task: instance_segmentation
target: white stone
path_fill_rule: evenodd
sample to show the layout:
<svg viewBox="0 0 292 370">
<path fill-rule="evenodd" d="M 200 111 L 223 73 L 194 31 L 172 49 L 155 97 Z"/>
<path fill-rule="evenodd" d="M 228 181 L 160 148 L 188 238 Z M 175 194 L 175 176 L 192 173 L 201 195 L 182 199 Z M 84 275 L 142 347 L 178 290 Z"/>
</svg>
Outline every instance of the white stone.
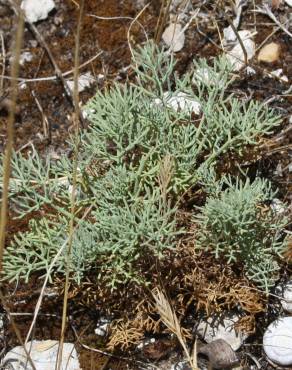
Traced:
<svg viewBox="0 0 292 370">
<path fill-rule="evenodd" d="M 292 0 L 285 0 L 286 4 L 291 7 L 292 7 Z"/>
<path fill-rule="evenodd" d="M 200 83 L 213 86 L 219 83 L 218 78 L 218 74 L 213 72 L 214 73 L 211 72 L 209 68 L 205 68 L 203 67 L 195 70 L 195 71 L 192 78 L 192 83 L 195 84 Z"/>
<path fill-rule="evenodd" d="M 19 61 L 20 65 L 24 65 L 26 61 L 27 62 L 31 62 L 33 58 L 33 54 L 29 52 L 25 52 L 21 54 L 20 57 Z"/>
<path fill-rule="evenodd" d="M 247 66 L 246 71 L 247 75 L 250 75 L 251 76 L 256 74 L 256 70 L 253 68 L 249 66 Z"/>
<path fill-rule="evenodd" d="M 165 43 L 169 48 L 171 51 L 176 52 L 180 51 L 183 48 L 185 40 L 185 36 L 181 25 L 178 23 L 171 23 L 164 31 L 162 35 L 162 38 Z"/>
<path fill-rule="evenodd" d="M 142 349 L 146 346 L 150 344 L 152 344 L 156 342 L 156 339 L 154 338 L 149 338 L 142 341 L 142 342 L 137 345 L 137 349 L 141 350 Z"/>
<path fill-rule="evenodd" d="M 226 28 L 223 30 L 224 40 L 227 43 L 233 41 L 235 41 L 237 36 L 233 29 L 234 27 L 237 31 L 238 25 L 239 27 L 242 11 L 242 7 L 243 9 L 244 2 L 240 0 L 235 0 L 233 7 L 235 14 L 236 17 L 235 18 L 232 23 L 233 23 L 233 27 L 230 25 Z"/>
<path fill-rule="evenodd" d="M 200 114 L 201 110 L 201 105 L 200 103 L 196 101 L 187 94 L 182 92 L 178 92 L 173 94 L 166 92 L 164 94 L 164 100 L 166 104 L 167 107 L 171 108 L 177 112 L 180 111 L 186 111 L 190 113 Z M 160 99 L 155 99 L 154 103 L 160 106 L 164 105 Z"/>
<path fill-rule="evenodd" d="M 278 319 L 269 325 L 264 335 L 263 340 L 263 347 L 266 354 L 269 359 L 276 364 L 284 366 L 292 365 L 292 317 L 284 317 Z"/>
<path fill-rule="evenodd" d="M 54 340 L 47 340 L 41 341 L 35 340 L 32 342 L 28 342 L 26 346 L 27 350 L 30 354 L 32 360 L 36 369 L 37 370 L 50 370 L 55 369 L 56 362 L 57 358 L 58 348 L 59 342 Z M 27 360 L 24 350 L 22 346 L 17 346 L 7 353 L 3 360 L 3 363 L 8 360 L 14 360 L 10 362 L 11 369 L 16 370 L 23 370 L 24 368 L 22 364 L 26 364 L 25 370 L 33 370 L 30 364 Z M 62 359 L 62 363 L 61 370 L 81 370 L 76 350 L 73 343 L 64 343 L 63 348 Z"/>
<path fill-rule="evenodd" d="M 79 76 L 78 81 L 78 92 L 81 92 L 85 90 L 85 88 L 90 87 L 91 84 L 95 82 L 95 80 L 91 73 L 89 72 Z M 69 88 L 73 93 L 74 87 L 74 80 L 67 80 L 67 83 Z"/>
<path fill-rule="evenodd" d="M 289 282 L 283 286 L 283 290 L 282 297 L 283 295 L 283 300 L 281 300 L 281 304 L 284 310 L 289 313 L 292 313 L 292 281 Z"/>
<path fill-rule="evenodd" d="M 228 313 L 223 315 L 219 316 L 210 317 L 200 322 L 196 329 L 200 337 L 208 343 L 218 339 L 222 339 L 226 341 L 231 347 L 235 351 L 239 349 L 247 337 L 245 333 L 235 331 L 234 325 L 239 321 L 240 317 L 239 315 L 233 313 Z"/>
<path fill-rule="evenodd" d="M 231 26 L 227 26 L 229 27 L 223 29 L 224 40 L 226 44 L 227 43 L 233 41 L 237 40 L 236 39 L 236 33 L 234 32 L 232 27 Z"/>
<path fill-rule="evenodd" d="M 271 203 L 271 208 L 274 213 L 279 215 L 285 213 L 286 209 L 284 203 L 278 199 L 276 198 L 274 198 Z"/>
<path fill-rule="evenodd" d="M 21 8 L 22 8 L 25 14 L 25 16 L 28 22 L 33 23 L 47 18 L 49 13 L 55 8 L 55 4 L 53 0 L 23 0 L 21 4 Z"/>
<path fill-rule="evenodd" d="M 109 326 L 111 322 L 111 321 L 105 318 L 102 318 L 97 322 L 97 326 L 95 330 L 94 330 L 96 335 L 101 336 L 105 336 L 107 333 Z"/>
<path fill-rule="evenodd" d="M 283 69 L 281 68 L 275 70 L 270 72 L 270 75 L 273 77 L 275 77 L 279 79 L 280 81 L 285 82 L 289 82 L 289 80 L 287 76 L 285 75 L 283 75 Z"/>
<path fill-rule="evenodd" d="M 227 54 L 227 58 L 232 66 L 233 71 L 238 71 L 244 67 L 245 65 L 245 56 L 243 50 L 239 41 L 238 40 L 236 44 Z M 252 39 L 252 35 L 250 31 L 246 30 L 243 30 L 238 32 L 247 54 L 247 61 L 254 57 L 255 51 L 255 44 L 253 40 Z"/>
</svg>

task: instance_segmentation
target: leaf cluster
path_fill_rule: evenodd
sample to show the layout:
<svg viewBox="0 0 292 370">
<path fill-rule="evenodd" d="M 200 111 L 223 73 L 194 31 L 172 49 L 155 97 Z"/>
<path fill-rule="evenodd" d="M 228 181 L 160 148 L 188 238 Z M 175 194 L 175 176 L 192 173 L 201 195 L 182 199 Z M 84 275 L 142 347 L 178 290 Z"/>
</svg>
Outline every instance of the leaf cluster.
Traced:
<svg viewBox="0 0 292 370">
<path fill-rule="evenodd" d="M 225 91 L 232 82 L 230 66 L 224 57 L 215 60 L 213 66 L 209 66 L 205 59 L 195 63 L 196 73 L 188 73 L 181 78 L 176 75 L 174 58 L 152 44 L 148 44 L 134 54 L 133 64 L 137 77 L 136 83 L 123 85 L 118 83 L 103 92 L 98 91 L 84 109 L 90 122 L 89 128 L 81 133 L 79 143 L 75 222 L 77 226 L 74 236 L 70 268 L 73 276 L 79 283 L 88 271 L 94 271 L 99 278 L 105 280 L 112 286 L 132 279 L 141 281 L 137 267 L 140 261 L 148 256 L 163 257 L 164 251 L 175 246 L 177 236 L 184 231 L 178 228 L 176 220 L 177 201 L 187 190 L 197 185 L 202 186 L 213 194 L 202 211 L 202 226 L 201 245 L 209 247 L 209 242 L 203 238 L 204 230 L 211 230 L 218 240 L 217 254 L 225 252 L 230 260 L 247 260 L 252 252 L 247 250 L 247 238 L 251 239 L 259 260 L 273 262 L 271 251 L 277 244 L 272 243 L 271 228 L 264 217 L 257 222 L 261 230 L 248 235 L 247 230 L 240 240 L 241 227 L 221 233 L 213 208 L 221 208 L 219 201 L 228 203 L 228 192 L 222 192 L 217 180 L 220 174 L 216 173 L 216 163 L 224 152 L 234 152 L 239 156 L 243 154 L 247 146 L 256 145 L 264 134 L 269 134 L 280 122 L 280 117 L 258 102 L 244 103 Z M 50 157 L 44 158 L 34 151 L 26 157 L 16 152 L 13 157 L 10 193 L 10 206 L 20 219 L 34 212 L 40 212 L 41 218 L 30 222 L 28 231 L 17 234 L 6 250 L 4 261 L 5 276 L 11 280 L 23 278 L 28 279 L 31 273 L 38 271 L 47 272 L 53 257 L 66 239 L 70 217 L 73 166 L 72 161 L 67 155 L 56 160 Z M 189 101 L 194 101 L 200 105 L 201 113 L 197 114 L 188 109 L 174 109 L 170 104 L 170 98 L 176 98 L 179 93 L 184 93 Z M 248 198 L 254 199 L 256 192 L 247 189 L 259 186 L 258 192 L 265 192 L 264 186 L 250 185 L 239 192 Z M 63 273 L 66 269 L 63 255 L 58 261 L 53 271 Z M 230 204 L 231 220 L 238 205 L 235 200 Z M 250 277 L 257 281 L 265 278 L 259 276 L 249 268 Z M 249 213 L 249 220 L 251 224 L 257 220 L 258 213 Z M 227 246 L 230 241 L 231 237 L 232 246 L 238 250 L 232 254 Z M 264 240 L 265 249 L 259 249 L 260 240 Z M 85 218 L 81 217 L 88 208 L 90 214 Z M 77 141 L 72 137 L 70 144 L 73 148 Z M 0 164 L 0 177 L 4 170 Z"/>
<path fill-rule="evenodd" d="M 267 203 L 275 196 L 275 192 L 272 191 L 271 184 L 265 180 L 257 179 L 252 183 L 248 180 L 244 182 L 237 179 L 234 183 L 230 179 L 226 179 L 222 183 L 226 188 L 219 193 L 210 196 L 195 218 L 196 222 L 199 224 L 198 241 L 199 248 L 209 249 L 214 253 L 217 258 L 226 258 L 227 263 L 241 263 L 248 278 L 255 282 L 263 288 L 267 289 L 274 284 L 277 274 L 279 268 L 276 257 L 280 257 L 285 249 L 285 245 L 281 231 L 284 227 L 287 221 L 284 217 L 276 217 Z"/>
</svg>

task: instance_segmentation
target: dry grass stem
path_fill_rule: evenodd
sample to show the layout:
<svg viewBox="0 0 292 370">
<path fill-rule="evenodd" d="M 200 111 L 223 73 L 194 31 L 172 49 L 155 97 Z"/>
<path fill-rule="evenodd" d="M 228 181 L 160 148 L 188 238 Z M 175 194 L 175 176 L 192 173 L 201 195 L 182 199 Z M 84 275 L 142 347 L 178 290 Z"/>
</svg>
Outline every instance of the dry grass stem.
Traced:
<svg viewBox="0 0 292 370">
<path fill-rule="evenodd" d="M 163 293 L 158 289 L 157 289 L 152 292 L 155 303 L 156 308 L 160 316 L 162 321 L 167 327 L 171 332 L 175 334 L 184 351 L 188 361 L 191 366 L 192 370 L 199 370 L 197 365 L 196 348 L 196 343 L 191 354 L 190 353 L 187 347 L 186 339 L 185 339 L 182 328 L 177 317 L 170 304 Z"/>
<path fill-rule="evenodd" d="M 11 102 L 8 119 L 7 128 L 7 140 L 3 166 L 4 167 L 3 174 L 3 188 L 1 205 L 0 226 L 0 272 L 2 272 L 2 264 L 5 242 L 5 232 L 7 221 L 8 193 L 11 170 L 11 161 L 13 148 L 14 134 L 14 125 L 16 109 L 16 104 L 18 93 L 17 79 L 19 71 L 19 63 L 24 31 L 24 20 L 22 14 L 20 13 L 17 18 L 17 27 L 11 72 Z M 23 347 L 27 357 L 27 360 L 33 369 L 36 370 L 35 366 L 26 347 L 25 346 L 19 331 L 15 323 L 14 318 L 10 315 L 10 311 L 1 289 L 0 290 L 0 300 L 10 320 L 13 329 L 19 342 Z M 1 37 L 3 54 L 3 63 L 5 63 L 5 56 L 3 37 Z M 4 72 L 4 65 L 3 67 L 3 74 Z M 2 90 L 2 83 L 1 88 Z"/>
<path fill-rule="evenodd" d="M 11 72 L 11 76 L 13 79 L 11 83 L 11 96 L 10 100 L 11 102 L 8 119 L 7 126 L 7 140 L 5 154 L 3 162 L 3 188 L 1 205 L 0 222 L 0 273 L 2 270 L 2 264 L 5 240 L 5 231 L 7 220 L 8 194 L 9 184 L 11 169 L 11 161 L 13 148 L 14 132 L 14 125 L 18 92 L 18 87 L 16 79 L 19 73 L 19 62 L 21 50 L 24 28 L 24 20 L 21 14 L 18 17 L 16 37 L 15 40 L 13 60 L 12 65 Z"/>
<path fill-rule="evenodd" d="M 158 182 L 160 187 L 161 193 L 164 203 L 165 204 L 166 204 L 166 200 L 168 188 L 173 174 L 173 169 L 174 163 L 173 159 L 170 155 L 166 155 L 163 159 L 160 165 L 160 169 L 158 177 Z"/>
<path fill-rule="evenodd" d="M 71 198 L 71 215 L 69 227 L 69 231 L 68 244 L 66 254 L 66 272 L 64 293 L 63 306 L 62 320 L 60 340 L 56 369 L 59 370 L 62 368 L 62 356 L 67 320 L 67 310 L 68 300 L 69 282 L 70 272 L 71 254 L 74 232 L 76 194 L 77 183 L 78 167 L 79 139 L 79 119 L 80 115 L 79 101 L 78 84 L 79 66 L 80 38 L 84 7 L 84 0 L 81 0 L 79 10 L 79 14 L 77 27 L 74 62 L 75 69 L 74 72 L 74 80 L 73 101 L 75 110 L 74 115 L 75 142 L 73 176 Z"/>
</svg>

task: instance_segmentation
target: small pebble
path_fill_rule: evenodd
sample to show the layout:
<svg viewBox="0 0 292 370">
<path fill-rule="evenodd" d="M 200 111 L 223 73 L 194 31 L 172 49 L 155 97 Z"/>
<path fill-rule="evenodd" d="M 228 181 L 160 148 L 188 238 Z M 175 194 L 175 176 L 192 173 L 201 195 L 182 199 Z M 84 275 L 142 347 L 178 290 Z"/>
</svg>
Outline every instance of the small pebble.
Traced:
<svg viewBox="0 0 292 370">
<path fill-rule="evenodd" d="M 23 0 L 21 4 L 21 8 L 22 8 L 25 14 L 25 16 L 28 22 L 33 23 L 43 20 L 47 18 L 49 13 L 55 8 L 55 4 L 53 0 Z"/>
<path fill-rule="evenodd" d="M 242 47 L 239 41 L 238 41 L 232 49 L 228 52 L 226 57 L 232 66 L 233 71 L 238 71 L 244 67 L 245 65 L 245 55 L 243 51 Z M 238 32 L 238 33 L 244 46 L 246 53 L 247 61 L 253 58 L 253 57 L 255 53 L 255 44 L 253 40 L 252 39 L 252 33 L 248 30 L 242 30 Z"/>
<path fill-rule="evenodd" d="M 83 74 L 78 77 L 78 92 L 82 92 L 92 84 L 95 82 L 95 78 L 92 76 L 91 72 L 88 72 Z M 74 80 L 73 80 L 69 79 L 71 80 L 67 80 L 67 83 L 69 88 L 73 93 L 74 87 Z"/>
<path fill-rule="evenodd" d="M 97 326 L 95 330 L 94 330 L 96 335 L 101 336 L 105 336 L 107 333 L 109 326 L 111 322 L 111 320 L 105 318 L 101 318 L 97 323 Z"/>
<path fill-rule="evenodd" d="M 167 107 L 172 108 L 175 112 L 184 111 L 190 113 L 194 113 L 197 115 L 199 115 L 201 111 L 201 104 L 185 93 L 181 92 L 177 92 L 173 93 L 165 92 L 164 95 L 164 101 Z M 163 106 L 161 99 L 157 98 L 156 100 L 155 98 L 155 104 L 159 106 Z"/>
<path fill-rule="evenodd" d="M 48 370 L 55 369 L 58 354 L 59 342 L 54 340 L 45 340 L 41 341 L 35 340 L 32 342 L 28 342 L 26 347 L 34 364 L 36 370 Z M 27 360 L 26 355 L 22 346 L 17 346 L 8 352 L 4 358 L 3 362 L 9 361 L 10 367 L 9 369 L 14 370 L 24 370 L 23 364 L 26 364 L 25 367 L 26 370 L 32 370 L 32 366 Z M 64 343 L 63 346 L 62 359 L 62 363 L 61 370 L 79 370 L 80 366 L 76 350 L 73 343 Z"/>
<path fill-rule="evenodd" d="M 180 51 L 183 48 L 185 40 L 185 36 L 183 32 L 182 31 L 182 26 L 178 23 L 171 23 L 165 30 L 162 35 L 162 38 L 165 43 L 170 49 L 171 51 L 176 52 Z"/>
<path fill-rule="evenodd" d="M 289 313 L 292 313 L 292 281 L 290 281 L 284 285 L 283 290 L 283 296 L 284 300 L 281 300 L 281 304 L 284 310 Z"/>
<path fill-rule="evenodd" d="M 283 366 L 287 366 L 292 365 L 292 317 L 284 317 L 278 319 L 270 324 L 264 334 L 263 341 L 263 347 L 266 354 L 269 359 L 274 363 Z"/>
<path fill-rule="evenodd" d="M 229 344 L 234 351 L 238 350 L 242 346 L 243 342 L 247 337 L 244 333 L 236 331 L 234 325 L 240 320 L 240 316 L 235 313 L 225 313 L 225 314 L 208 317 L 208 318 L 201 321 L 198 325 L 196 329 L 196 333 L 198 333 L 200 337 L 208 343 L 218 339 L 222 339 Z"/>
<path fill-rule="evenodd" d="M 280 46 L 277 44 L 273 42 L 264 46 L 260 51 L 258 55 L 258 61 L 261 62 L 271 63 L 275 62 L 279 59 L 280 53 Z"/>
</svg>

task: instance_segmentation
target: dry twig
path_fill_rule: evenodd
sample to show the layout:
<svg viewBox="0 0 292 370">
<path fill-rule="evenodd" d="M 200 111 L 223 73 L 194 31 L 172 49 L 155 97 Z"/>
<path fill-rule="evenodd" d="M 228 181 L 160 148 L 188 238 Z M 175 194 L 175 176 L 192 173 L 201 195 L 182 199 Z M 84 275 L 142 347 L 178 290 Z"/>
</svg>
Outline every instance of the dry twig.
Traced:
<svg viewBox="0 0 292 370">
<path fill-rule="evenodd" d="M 166 325 L 169 330 L 175 334 L 179 341 L 184 351 L 188 361 L 192 368 L 192 370 L 199 370 L 197 363 L 196 343 L 191 353 L 189 353 L 184 335 L 178 319 L 170 304 L 162 292 L 158 289 L 152 292 L 153 297 L 155 301 L 156 308 L 161 317 L 162 322 Z"/>
<path fill-rule="evenodd" d="M 278 20 L 271 10 L 267 4 L 264 4 L 262 8 L 260 7 L 253 11 L 255 12 L 266 15 L 280 28 L 289 36 L 292 37 L 292 33 L 279 21 Z"/>
<path fill-rule="evenodd" d="M 63 304 L 62 323 L 60 339 L 60 343 L 58 351 L 58 356 L 56 369 L 59 370 L 62 368 L 62 355 L 66 329 L 69 283 L 71 259 L 71 253 L 75 228 L 74 229 L 75 217 L 76 195 L 78 168 L 79 140 L 79 119 L 82 114 L 80 115 L 78 86 L 78 73 L 80 45 L 80 38 L 84 7 L 84 0 L 81 0 L 79 7 L 79 13 L 75 46 L 74 69 L 74 79 L 73 100 L 75 111 L 74 116 L 75 139 L 76 143 L 74 152 L 73 167 L 73 179 L 71 197 L 71 202 L 70 217 L 69 230 L 68 243 L 66 255 L 66 274 L 65 283 Z"/>
</svg>

